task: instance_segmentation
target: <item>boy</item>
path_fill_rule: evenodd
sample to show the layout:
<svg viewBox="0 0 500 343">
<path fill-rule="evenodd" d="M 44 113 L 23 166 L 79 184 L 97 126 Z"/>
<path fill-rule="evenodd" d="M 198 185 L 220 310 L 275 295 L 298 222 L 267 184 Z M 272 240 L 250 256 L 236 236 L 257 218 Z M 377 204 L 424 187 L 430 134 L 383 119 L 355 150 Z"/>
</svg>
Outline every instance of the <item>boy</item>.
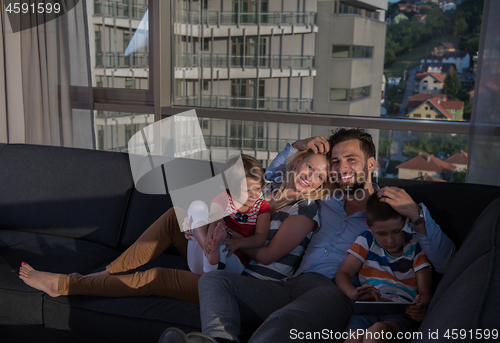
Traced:
<svg viewBox="0 0 500 343">
<path fill-rule="evenodd" d="M 369 230 L 362 233 L 348 251 L 348 255 L 336 276 L 335 281 L 338 287 L 352 300 L 366 300 L 408 302 L 415 302 L 427 307 L 431 299 L 432 285 L 430 264 L 418 243 L 410 238 L 403 229 L 406 225 L 407 219 L 399 214 L 388 204 L 380 201 L 375 191 L 369 198 L 366 205 L 366 220 Z M 360 335 L 348 342 L 374 341 L 372 337 L 379 337 L 384 340 L 389 336 L 395 339 L 398 332 L 408 332 L 416 330 L 424 315 L 407 314 L 375 315 L 353 315 L 346 330 L 368 329 L 367 332 L 389 333 L 393 335 Z M 357 287 L 353 285 L 352 279 L 357 272 L 361 286 Z"/>
</svg>

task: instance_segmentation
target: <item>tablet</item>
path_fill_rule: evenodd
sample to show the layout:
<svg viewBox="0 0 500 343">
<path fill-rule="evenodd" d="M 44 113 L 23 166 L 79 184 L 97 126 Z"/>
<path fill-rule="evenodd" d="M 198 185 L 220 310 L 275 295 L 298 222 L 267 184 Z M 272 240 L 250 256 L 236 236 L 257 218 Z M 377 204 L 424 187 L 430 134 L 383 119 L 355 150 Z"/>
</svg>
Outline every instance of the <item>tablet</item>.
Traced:
<svg viewBox="0 0 500 343">
<path fill-rule="evenodd" d="M 415 302 L 387 302 L 365 301 L 355 301 L 355 307 L 354 314 L 358 314 L 362 315 L 369 314 L 376 315 L 399 314 L 404 313 L 409 305 L 415 305 Z"/>
</svg>

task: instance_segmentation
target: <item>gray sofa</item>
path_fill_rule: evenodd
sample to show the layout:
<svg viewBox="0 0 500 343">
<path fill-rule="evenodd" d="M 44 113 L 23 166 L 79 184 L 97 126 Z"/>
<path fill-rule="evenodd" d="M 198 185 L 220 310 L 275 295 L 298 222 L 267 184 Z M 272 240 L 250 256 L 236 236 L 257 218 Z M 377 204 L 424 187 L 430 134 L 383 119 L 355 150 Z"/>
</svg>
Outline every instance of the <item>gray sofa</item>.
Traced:
<svg viewBox="0 0 500 343">
<path fill-rule="evenodd" d="M 150 297 L 108 298 L 85 296 L 77 296 L 52 298 L 25 285 L 18 277 L 18 268 L 23 260 L 37 269 L 60 273 L 78 272 L 84 274 L 100 270 L 129 246 L 153 222 L 172 205 L 168 195 L 148 195 L 138 192 L 134 185 L 127 155 L 120 153 L 31 145 L 8 144 L 0 146 L 0 341 L 5 342 L 155 342 L 167 327 L 174 326 L 188 332 L 200 329 L 199 307 L 168 298 Z M 499 297 L 499 274 L 494 272 L 500 264 L 498 257 L 500 199 L 492 203 L 500 194 L 500 187 L 465 184 L 457 184 L 381 179 L 379 185 L 394 185 L 405 188 L 418 202 L 422 201 L 427 205 L 435 219 L 461 249 L 438 286 L 428 315 L 421 328 L 425 334 L 430 330 L 453 328 L 497 328 L 500 322 Z M 188 269 L 173 247 L 143 269 L 155 266 Z M 187 165 L 186 173 L 195 171 Z"/>
</svg>

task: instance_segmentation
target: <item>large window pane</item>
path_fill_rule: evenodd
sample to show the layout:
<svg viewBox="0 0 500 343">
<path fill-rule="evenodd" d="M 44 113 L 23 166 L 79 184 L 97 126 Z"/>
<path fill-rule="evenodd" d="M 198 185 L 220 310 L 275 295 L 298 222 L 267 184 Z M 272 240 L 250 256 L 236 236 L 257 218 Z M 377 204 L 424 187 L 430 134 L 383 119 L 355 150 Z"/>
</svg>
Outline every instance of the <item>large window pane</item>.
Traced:
<svg viewBox="0 0 500 343">
<path fill-rule="evenodd" d="M 419 118 L 435 120 L 469 120 L 475 75 L 474 63 L 478 48 L 478 35 L 481 23 L 482 1 L 465 0 L 458 4 L 441 5 L 433 2 L 409 8 L 390 2 L 370 0 L 348 1 L 339 0 L 303 2 L 222 0 L 205 2 L 174 0 L 172 9 L 173 35 L 173 74 L 180 87 L 173 87 L 173 105 L 258 110 L 335 115 L 387 116 Z M 421 94 L 432 94 L 431 98 L 446 92 L 445 103 L 435 113 L 418 117 L 409 113 L 423 102 L 417 97 Z M 253 79 L 264 83 L 264 91 L 235 95 L 232 85 L 234 79 Z M 333 96 L 328 90 L 347 90 L 347 97 Z M 208 89 L 197 85 L 207 80 L 213 85 Z M 428 76 L 436 82 L 431 85 L 422 82 Z"/>
<path fill-rule="evenodd" d="M 96 87 L 136 89 L 149 89 L 149 48 L 148 39 L 149 35 L 148 26 L 148 0 L 94 0 L 87 2 L 89 25 L 89 39 L 95 43 L 90 45 L 91 53 L 93 84 Z"/>
<path fill-rule="evenodd" d="M 128 142 L 133 135 L 146 126 L 154 123 L 154 114 L 141 114 L 125 112 L 99 111 L 95 111 L 95 120 L 96 146 L 98 150 L 102 150 L 128 152 Z"/>
</svg>

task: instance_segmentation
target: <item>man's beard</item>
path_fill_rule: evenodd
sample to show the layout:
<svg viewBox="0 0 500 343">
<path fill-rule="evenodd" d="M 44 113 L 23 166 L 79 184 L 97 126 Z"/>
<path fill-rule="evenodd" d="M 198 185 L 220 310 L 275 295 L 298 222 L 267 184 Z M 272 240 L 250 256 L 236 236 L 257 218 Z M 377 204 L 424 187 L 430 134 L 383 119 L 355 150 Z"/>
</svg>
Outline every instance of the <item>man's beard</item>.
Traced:
<svg viewBox="0 0 500 343">
<path fill-rule="evenodd" d="M 342 175 L 338 176 L 336 181 L 334 182 L 334 186 L 338 189 L 342 190 L 345 194 L 354 194 L 357 190 L 362 189 L 365 187 L 368 176 L 368 167 L 366 161 L 365 164 L 364 168 L 362 172 L 354 172 L 354 182 L 352 183 L 341 183 L 340 184 L 339 179 Z"/>
</svg>

